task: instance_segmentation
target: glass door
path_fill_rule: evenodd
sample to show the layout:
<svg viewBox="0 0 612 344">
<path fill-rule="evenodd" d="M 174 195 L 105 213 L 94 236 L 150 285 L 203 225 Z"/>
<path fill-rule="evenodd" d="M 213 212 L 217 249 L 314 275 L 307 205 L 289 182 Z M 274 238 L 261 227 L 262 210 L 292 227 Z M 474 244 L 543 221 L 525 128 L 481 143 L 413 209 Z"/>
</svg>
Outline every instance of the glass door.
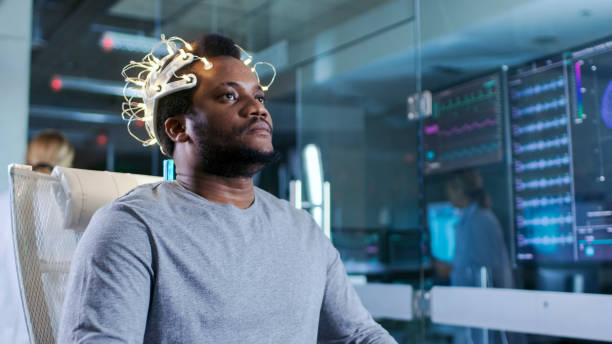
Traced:
<svg viewBox="0 0 612 344">
<path fill-rule="evenodd" d="M 612 300 L 608 279 L 612 247 L 608 239 L 610 228 L 610 194 L 612 187 L 608 180 L 609 165 L 604 157 L 609 148 L 608 99 L 607 87 L 612 77 L 610 44 L 612 29 L 602 29 L 605 20 L 598 15 L 610 10 L 610 4 L 599 3 L 579 4 L 569 1 L 526 0 L 522 1 L 479 1 L 421 1 L 421 22 L 423 89 L 432 93 L 432 114 L 422 119 L 423 178 L 426 188 L 423 212 L 427 214 L 426 231 L 431 239 L 424 242 L 433 261 L 430 278 L 424 283 L 431 286 L 431 323 L 426 330 L 428 342 L 436 338 L 459 343 L 543 343 L 611 341 L 612 333 L 600 320 Z"/>
<path fill-rule="evenodd" d="M 331 238 L 355 283 L 394 283 L 414 286 L 413 321 L 380 321 L 400 342 L 507 343 L 549 343 L 612 340 L 612 334 L 603 323 L 610 306 L 610 239 L 609 165 L 606 152 L 609 148 L 612 68 L 610 64 L 612 32 L 601 14 L 611 11 L 610 4 L 540 0 L 506 1 L 452 1 L 388 1 L 317 35 L 310 47 L 314 53 L 295 68 L 298 179 L 302 186 L 292 188 L 323 226 L 327 222 Z M 379 302 L 389 302 L 381 291 Z"/>
<path fill-rule="evenodd" d="M 300 199 L 302 207 L 308 209 L 329 234 L 334 245 L 339 251 L 347 271 L 356 283 L 392 282 L 411 285 L 418 290 L 423 277 L 422 230 L 420 226 L 418 168 L 418 120 L 407 117 L 408 97 L 416 92 L 415 51 L 413 47 L 415 31 L 414 3 L 390 1 L 364 12 L 354 19 L 340 24 L 317 37 L 318 53 L 295 70 L 297 145 L 296 153 L 300 162 L 300 182 L 292 184 L 293 200 Z M 381 320 L 383 325 L 401 342 L 414 342 L 419 336 L 419 322 Z M 373 18 L 386 18 L 382 22 Z"/>
</svg>

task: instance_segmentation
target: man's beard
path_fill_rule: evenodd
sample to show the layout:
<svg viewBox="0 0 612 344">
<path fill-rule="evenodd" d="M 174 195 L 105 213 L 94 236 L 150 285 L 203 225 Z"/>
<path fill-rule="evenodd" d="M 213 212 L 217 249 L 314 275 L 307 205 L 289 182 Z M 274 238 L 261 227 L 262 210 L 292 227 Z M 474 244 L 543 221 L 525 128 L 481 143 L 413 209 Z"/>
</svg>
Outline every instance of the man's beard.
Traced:
<svg viewBox="0 0 612 344">
<path fill-rule="evenodd" d="M 202 163 L 202 172 L 218 176 L 230 178 L 247 177 L 251 177 L 263 168 L 268 165 L 275 162 L 280 158 L 280 154 L 274 150 L 266 152 L 242 146 L 227 146 L 215 144 L 206 139 L 206 134 L 198 135 L 197 142 L 197 148 L 199 157 Z"/>
</svg>

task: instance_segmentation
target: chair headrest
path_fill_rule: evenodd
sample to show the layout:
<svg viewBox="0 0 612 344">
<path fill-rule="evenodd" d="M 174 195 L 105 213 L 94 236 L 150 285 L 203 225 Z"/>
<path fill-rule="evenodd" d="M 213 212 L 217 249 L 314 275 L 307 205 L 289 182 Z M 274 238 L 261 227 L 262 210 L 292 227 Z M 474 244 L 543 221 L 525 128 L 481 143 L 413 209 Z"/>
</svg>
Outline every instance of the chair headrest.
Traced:
<svg viewBox="0 0 612 344">
<path fill-rule="evenodd" d="M 139 185 L 163 181 L 161 177 L 103 171 L 98 171 L 61 167 L 55 167 L 51 174 L 59 179 L 59 187 L 55 188 L 54 193 L 62 213 L 64 228 L 80 232 L 84 231 L 95 211 Z"/>
</svg>

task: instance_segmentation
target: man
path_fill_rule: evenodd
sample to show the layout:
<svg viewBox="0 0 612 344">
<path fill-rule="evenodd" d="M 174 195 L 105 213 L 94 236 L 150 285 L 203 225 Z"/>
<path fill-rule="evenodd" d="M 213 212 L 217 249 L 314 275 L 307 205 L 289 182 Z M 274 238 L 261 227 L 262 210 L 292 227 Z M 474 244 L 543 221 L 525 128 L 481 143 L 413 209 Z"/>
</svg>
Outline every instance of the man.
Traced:
<svg viewBox="0 0 612 344">
<path fill-rule="evenodd" d="M 18 344 L 29 343 L 23 310 L 19 294 L 19 284 L 16 272 L 15 256 L 10 220 L 9 192 L 1 192 L 0 197 L 0 243 L 0 306 L 0 343 L 13 343 Z M 54 166 L 60 166 L 71 167 L 74 156 L 74 148 L 65 136 L 56 131 L 46 130 L 35 136 L 28 144 L 26 156 L 26 163 L 32 167 L 34 171 L 50 174 Z"/>
<path fill-rule="evenodd" d="M 192 73 L 197 77 L 197 87 L 171 94 L 159 100 L 155 114 L 156 138 L 165 153 L 175 160 L 178 180 L 138 187 L 96 213 L 81 240 L 73 261 L 59 337 L 59 343 L 311 343 L 317 342 L 350 343 L 396 343 L 386 331 L 376 324 L 361 304 L 348 279 L 337 251 L 308 214 L 254 186 L 252 176 L 276 157 L 272 142 L 272 119 L 265 107 L 265 96 L 257 78 L 240 59 L 240 51 L 229 38 L 209 34 L 194 44 L 193 53 L 212 63 L 212 68 L 206 69 L 199 63 L 188 64 L 175 73 L 178 77 Z"/>
</svg>

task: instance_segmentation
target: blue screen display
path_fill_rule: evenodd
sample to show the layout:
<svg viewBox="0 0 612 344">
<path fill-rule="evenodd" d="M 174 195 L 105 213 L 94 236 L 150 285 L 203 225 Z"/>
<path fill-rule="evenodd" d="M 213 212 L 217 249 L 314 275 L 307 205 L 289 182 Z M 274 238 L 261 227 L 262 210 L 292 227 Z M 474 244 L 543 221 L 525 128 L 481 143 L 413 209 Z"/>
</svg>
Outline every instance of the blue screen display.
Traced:
<svg viewBox="0 0 612 344">
<path fill-rule="evenodd" d="M 460 210 L 454 207 L 448 202 L 437 202 L 427 204 L 427 214 L 430 236 L 430 244 L 433 257 L 439 260 L 449 262 L 453 260 L 455 248 L 455 226 L 459 219 L 460 215 Z"/>
</svg>

